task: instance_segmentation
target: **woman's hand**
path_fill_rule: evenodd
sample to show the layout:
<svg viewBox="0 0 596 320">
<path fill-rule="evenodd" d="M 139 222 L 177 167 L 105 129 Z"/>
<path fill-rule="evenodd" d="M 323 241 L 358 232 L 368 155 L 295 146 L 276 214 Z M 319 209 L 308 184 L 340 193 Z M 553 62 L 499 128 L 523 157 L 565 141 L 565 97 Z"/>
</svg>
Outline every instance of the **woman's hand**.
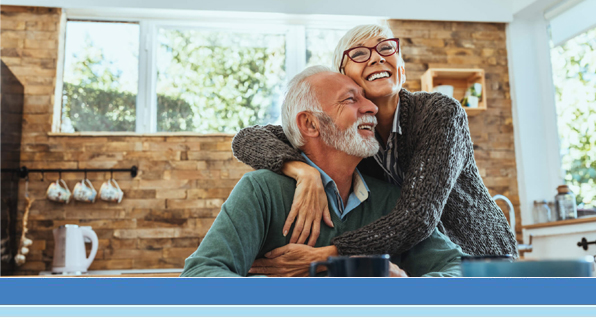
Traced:
<svg viewBox="0 0 596 320">
<path fill-rule="evenodd" d="M 320 222 L 322 218 L 329 227 L 333 227 L 333 225 L 328 207 L 327 197 L 323 186 L 319 171 L 305 163 L 297 161 L 293 161 L 285 164 L 282 170 L 284 174 L 295 179 L 297 183 L 292 206 L 283 228 L 283 235 L 287 236 L 292 223 L 296 222 L 290 241 L 290 243 L 304 244 L 308 238 L 308 246 L 314 246 L 320 234 Z"/>
<path fill-rule="evenodd" d="M 334 246 L 330 246 L 315 248 L 306 245 L 296 244 L 289 244 L 265 254 L 265 258 L 256 259 L 248 273 L 265 275 L 273 277 L 288 277 L 309 276 L 309 269 L 311 262 L 326 260 L 329 256 L 333 256 L 337 255 L 337 248 Z"/>
</svg>

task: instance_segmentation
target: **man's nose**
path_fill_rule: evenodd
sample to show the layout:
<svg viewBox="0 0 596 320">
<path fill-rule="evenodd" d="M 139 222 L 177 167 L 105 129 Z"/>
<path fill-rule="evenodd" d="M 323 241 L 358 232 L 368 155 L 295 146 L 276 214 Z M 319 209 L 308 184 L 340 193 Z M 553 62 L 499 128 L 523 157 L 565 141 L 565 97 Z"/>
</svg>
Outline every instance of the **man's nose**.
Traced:
<svg viewBox="0 0 596 320">
<path fill-rule="evenodd" d="M 358 111 L 364 114 L 369 114 L 376 115 L 378 111 L 378 107 L 368 99 L 364 98 L 361 106 Z"/>
</svg>

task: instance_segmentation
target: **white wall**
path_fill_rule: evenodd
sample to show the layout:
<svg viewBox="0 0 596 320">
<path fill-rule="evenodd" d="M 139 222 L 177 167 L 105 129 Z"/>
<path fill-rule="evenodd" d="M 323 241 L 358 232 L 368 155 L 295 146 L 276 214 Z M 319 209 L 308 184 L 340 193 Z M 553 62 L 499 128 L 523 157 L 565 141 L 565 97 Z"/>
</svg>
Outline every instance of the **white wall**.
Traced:
<svg viewBox="0 0 596 320">
<path fill-rule="evenodd" d="M 222 11 L 257 12 L 297 14 L 352 15 L 414 20 L 472 21 L 489 22 L 508 22 L 512 20 L 512 0 L 449 0 L 379 0 L 372 2 L 357 0 L 241 0 L 213 1 L 197 0 L 193 1 L 183 0 L 98 0 L 3 0 L 2 5 L 15 5 L 46 6 L 66 8 L 133 8 Z"/>
<path fill-rule="evenodd" d="M 556 192 L 556 188 L 563 180 L 560 161 L 554 86 L 553 82 L 548 30 L 548 22 L 544 17 L 544 10 L 553 5 L 558 0 L 539 0 L 515 15 L 513 21 L 507 26 L 508 58 L 513 111 L 515 146 L 519 190 L 522 215 L 522 224 L 533 224 L 532 213 L 533 201 L 543 199 L 552 200 Z"/>
<path fill-rule="evenodd" d="M 512 12 L 514 15 L 526 8 L 530 5 L 537 1 L 538 0 L 516 0 L 512 2 Z"/>
</svg>

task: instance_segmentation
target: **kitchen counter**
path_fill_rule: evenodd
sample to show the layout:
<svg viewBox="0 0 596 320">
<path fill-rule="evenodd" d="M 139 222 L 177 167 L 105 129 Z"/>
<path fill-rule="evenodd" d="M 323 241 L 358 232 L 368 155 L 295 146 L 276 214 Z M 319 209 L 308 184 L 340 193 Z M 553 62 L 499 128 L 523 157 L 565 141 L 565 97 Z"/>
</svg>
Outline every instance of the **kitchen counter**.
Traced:
<svg viewBox="0 0 596 320">
<path fill-rule="evenodd" d="M 573 259 L 588 256 L 592 256 L 596 258 L 596 244 L 590 244 L 585 249 L 580 245 L 582 241 L 591 242 L 596 241 L 596 218 L 595 216 L 581 218 L 523 226 L 524 243 L 532 243 L 533 248 L 532 252 L 525 253 L 525 257 L 532 259 Z"/>
</svg>

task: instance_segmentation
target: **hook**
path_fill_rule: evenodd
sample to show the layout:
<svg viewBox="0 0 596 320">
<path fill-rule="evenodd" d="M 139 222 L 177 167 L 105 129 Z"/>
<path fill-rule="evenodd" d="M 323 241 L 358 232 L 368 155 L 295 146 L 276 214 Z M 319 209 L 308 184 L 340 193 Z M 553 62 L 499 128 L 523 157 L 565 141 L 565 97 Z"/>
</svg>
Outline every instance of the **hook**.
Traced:
<svg viewBox="0 0 596 320">
<path fill-rule="evenodd" d="M 19 168 L 19 177 L 22 178 L 26 178 L 28 175 L 28 168 L 26 166 L 22 166 L 24 167 Z"/>
<path fill-rule="evenodd" d="M 28 174 L 25 178 L 25 197 L 28 198 L 29 196 L 28 190 L 29 184 L 29 179 Z"/>
</svg>

